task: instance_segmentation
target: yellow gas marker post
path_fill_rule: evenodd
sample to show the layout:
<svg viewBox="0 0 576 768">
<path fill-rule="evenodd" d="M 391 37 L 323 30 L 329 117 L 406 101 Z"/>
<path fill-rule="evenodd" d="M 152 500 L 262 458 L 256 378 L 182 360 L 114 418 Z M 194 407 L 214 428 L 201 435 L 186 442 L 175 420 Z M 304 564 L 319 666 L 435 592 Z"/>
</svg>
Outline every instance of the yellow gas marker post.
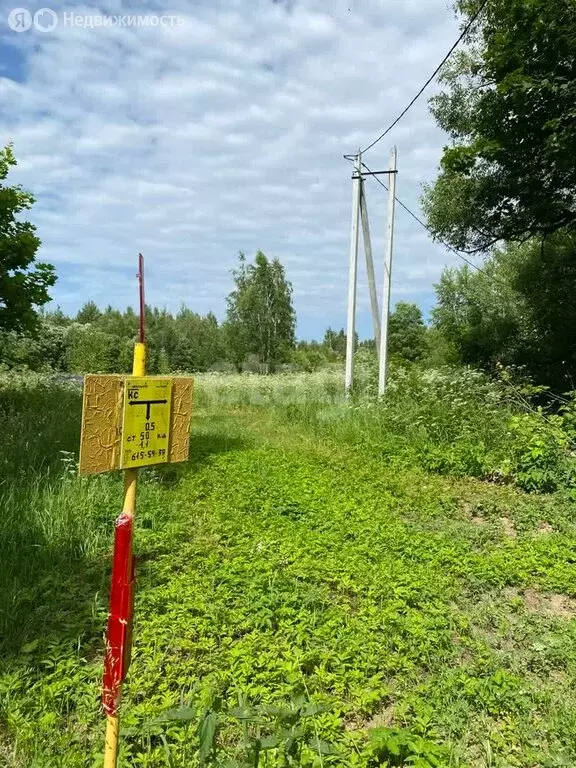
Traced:
<svg viewBox="0 0 576 768">
<path fill-rule="evenodd" d="M 124 469 L 124 497 L 123 510 L 115 525 L 115 537 L 102 696 L 103 707 L 107 717 L 104 758 L 104 768 L 116 768 L 119 742 L 119 710 L 122 686 L 130 664 L 134 591 L 134 566 L 132 543 L 138 472 L 138 467 L 183 461 L 188 458 L 193 382 L 191 377 L 158 377 L 145 375 L 146 354 L 144 324 L 144 300 L 143 259 L 139 254 L 140 307 L 140 341 L 135 344 L 132 376 L 112 375 L 86 375 L 84 385 L 80 461 L 80 474 L 85 475 Z"/>
<path fill-rule="evenodd" d="M 113 714 L 107 713 L 104 759 L 104 768 L 116 768 L 118 751 L 119 735 L 119 713 L 116 706 L 116 710 Z M 124 478 L 124 494 L 123 515 L 133 520 L 135 509 L 138 469 L 134 466 L 125 471 Z M 133 368 L 132 372 L 134 376 L 145 377 L 146 351 L 145 344 L 139 342 L 135 344 L 133 359 Z M 130 547 L 127 565 L 130 575 L 133 567 L 133 554 Z M 131 637 L 131 625 L 130 634 L 125 653 L 130 653 Z M 118 697 L 117 706 L 121 702 Z M 123 428 L 123 443 L 125 438 Z M 132 622 L 133 616 L 129 616 Z M 106 682 L 103 687 L 106 689 Z"/>
</svg>

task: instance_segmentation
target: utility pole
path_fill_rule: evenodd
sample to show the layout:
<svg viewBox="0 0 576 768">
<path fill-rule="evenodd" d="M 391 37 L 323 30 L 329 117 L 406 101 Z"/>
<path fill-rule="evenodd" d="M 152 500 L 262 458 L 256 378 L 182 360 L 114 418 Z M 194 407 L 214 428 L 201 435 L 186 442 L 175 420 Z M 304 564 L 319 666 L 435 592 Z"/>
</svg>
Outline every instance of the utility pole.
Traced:
<svg viewBox="0 0 576 768">
<path fill-rule="evenodd" d="M 386 385 L 388 354 L 388 332 L 390 301 L 393 242 L 397 167 L 397 150 L 394 146 L 390 154 L 389 176 L 388 214 L 386 236 L 386 248 L 382 310 L 379 363 L 379 375 L 378 392 L 380 397 L 385 393 Z"/>
<path fill-rule="evenodd" d="M 345 394 L 349 399 L 353 383 L 354 371 L 355 323 L 358 262 L 359 227 L 359 219 L 362 177 L 361 176 L 361 154 L 360 149 L 355 157 L 353 180 L 351 235 L 348 290 L 347 333 L 345 375 Z"/>
<path fill-rule="evenodd" d="M 361 216 L 366 263 L 368 281 L 372 314 L 375 344 L 377 355 L 379 357 L 379 341 L 381 336 L 379 311 L 374 269 L 373 257 L 368 214 L 364 184 L 364 178 L 361 181 Z"/>
</svg>

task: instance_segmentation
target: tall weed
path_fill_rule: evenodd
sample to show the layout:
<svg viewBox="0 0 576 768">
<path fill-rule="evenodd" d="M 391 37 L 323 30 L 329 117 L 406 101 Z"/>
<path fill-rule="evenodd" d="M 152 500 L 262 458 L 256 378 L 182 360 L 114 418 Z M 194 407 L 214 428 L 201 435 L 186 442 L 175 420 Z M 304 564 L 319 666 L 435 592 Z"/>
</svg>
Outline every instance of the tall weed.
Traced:
<svg viewBox="0 0 576 768">
<path fill-rule="evenodd" d="M 79 384 L 33 374 L 2 374 L 0 378 L 0 421 L 3 427 L 3 444 L 0 459 L 0 653 L 14 650 L 40 634 L 57 629 L 62 602 L 74 604 L 79 633 L 83 624 L 82 613 L 90 612 L 94 591 L 106 592 L 105 574 L 113 533 L 113 523 L 121 508 L 121 479 L 118 474 L 85 478 L 77 477 L 77 458 L 80 435 L 81 391 Z M 149 506 L 147 498 L 157 492 L 153 484 L 142 483 L 139 503 L 141 507 Z"/>
<path fill-rule="evenodd" d="M 344 398 L 342 371 L 333 369 L 309 374 L 283 374 L 272 377 L 253 375 L 203 375 L 198 378 L 198 401 L 211 407 L 216 404 L 274 408 L 283 421 L 307 426 L 320 439 L 326 438 L 367 447 L 387 461 L 405 461 L 435 472 L 460 476 L 468 475 L 501 483 L 513 483 L 530 492 L 547 492 L 572 487 L 575 482 L 575 462 L 572 453 L 576 437 L 574 400 L 568 400 L 559 414 L 532 406 L 525 386 L 514 387 L 509 378 L 495 380 L 476 370 L 462 367 L 425 368 L 395 361 L 391 367 L 385 396 L 379 400 L 377 392 L 377 370 L 374 356 L 362 349 L 357 355 L 355 388 L 349 401 Z"/>
</svg>

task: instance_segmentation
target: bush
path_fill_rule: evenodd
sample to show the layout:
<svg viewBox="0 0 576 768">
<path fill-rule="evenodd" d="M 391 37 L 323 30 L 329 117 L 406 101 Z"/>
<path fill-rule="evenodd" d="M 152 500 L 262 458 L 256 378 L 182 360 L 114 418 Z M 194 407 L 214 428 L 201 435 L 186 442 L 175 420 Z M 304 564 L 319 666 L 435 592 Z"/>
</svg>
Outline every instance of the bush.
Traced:
<svg viewBox="0 0 576 768">
<path fill-rule="evenodd" d="M 500 469 L 503 475 L 511 477 L 519 486 L 528 491 L 553 491 L 566 486 L 571 487 L 574 483 L 574 462 L 568 451 L 571 444 L 570 438 L 563 426 L 563 418 L 553 415 L 545 416 L 539 408 L 535 413 L 526 413 L 513 416 L 509 421 L 510 457 L 505 459 Z"/>
</svg>

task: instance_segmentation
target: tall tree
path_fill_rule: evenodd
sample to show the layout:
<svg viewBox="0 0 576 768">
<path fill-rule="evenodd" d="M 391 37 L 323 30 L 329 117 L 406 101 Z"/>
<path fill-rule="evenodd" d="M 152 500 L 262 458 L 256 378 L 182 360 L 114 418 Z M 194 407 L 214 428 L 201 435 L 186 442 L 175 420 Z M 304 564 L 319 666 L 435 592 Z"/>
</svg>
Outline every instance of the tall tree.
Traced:
<svg viewBox="0 0 576 768">
<path fill-rule="evenodd" d="M 346 354 L 346 350 L 347 340 L 345 331 L 342 329 L 336 333 L 330 326 L 326 331 L 324 336 L 323 343 L 325 345 L 338 356 L 344 358 Z M 354 343 L 355 349 L 358 347 L 358 335 L 356 331 Z"/>
<path fill-rule="evenodd" d="M 247 358 L 248 352 L 248 342 L 243 325 L 240 322 L 238 318 L 234 317 L 231 319 L 227 319 L 222 325 L 223 341 L 226 352 L 226 356 L 234 366 L 237 372 L 241 372 L 243 364 Z M 228 318 L 232 314 L 228 311 Z"/>
<path fill-rule="evenodd" d="M 432 230 L 455 247 L 484 251 L 500 240 L 524 240 L 532 237 L 545 238 L 557 230 L 576 230 L 576 3 L 572 0 L 489 0 L 476 24 L 469 49 L 457 56 L 442 75 L 446 91 L 432 99 L 432 111 L 438 123 L 451 137 L 452 145 L 444 149 L 439 178 L 425 193 L 424 206 Z M 456 6 L 466 20 L 479 10 L 482 0 L 457 0 Z"/>
<path fill-rule="evenodd" d="M 169 350 L 169 356 L 174 370 L 193 371 L 204 371 L 223 358 L 224 354 L 222 349 L 221 334 L 216 317 L 210 311 L 205 318 L 182 305 L 175 319 L 175 333 L 176 343 L 173 351 Z"/>
<path fill-rule="evenodd" d="M 84 303 L 82 307 L 78 312 L 76 316 L 76 322 L 83 324 L 93 323 L 98 321 L 102 316 L 102 314 L 95 302 L 90 300 Z"/>
<path fill-rule="evenodd" d="M 239 254 L 239 267 L 233 271 L 235 290 L 227 297 L 227 314 L 228 334 L 244 353 L 256 354 L 264 372 L 273 371 L 277 363 L 287 359 L 295 344 L 295 330 L 296 318 L 292 303 L 292 285 L 286 278 L 284 269 L 278 259 L 270 260 L 259 250 L 256 255 L 254 264 L 247 264 L 244 254 Z"/>
<path fill-rule="evenodd" d="M 33 206 L 34 200 L 32 194 L 22 189 L 19 185 L 9 186 L 4 183 L 11 167 L 16 166 L 16 161 L 10 144 L 0 150 L 0 328 L 15 330 L 34 330 L 38 324 L 38 316 L 35 308 L 42 306 L 51 300 L 47 291 L 56 281 L 55 271 L 51 265 L 35 261 L 37 251 L 40 245 L 35 226 L 29 222 L 20 220 L 17 215 Z"/>
<path fill-rule="evenodd" d="M 398 302 L 390 316 L 389 323 L 389 348 L 391 353 L 398 355 L 407 360 L 415 361 L 421 359 L 424 354 L 426 345 L 426 329 L 420 308 L 415 303 Z"/>
</svg>

